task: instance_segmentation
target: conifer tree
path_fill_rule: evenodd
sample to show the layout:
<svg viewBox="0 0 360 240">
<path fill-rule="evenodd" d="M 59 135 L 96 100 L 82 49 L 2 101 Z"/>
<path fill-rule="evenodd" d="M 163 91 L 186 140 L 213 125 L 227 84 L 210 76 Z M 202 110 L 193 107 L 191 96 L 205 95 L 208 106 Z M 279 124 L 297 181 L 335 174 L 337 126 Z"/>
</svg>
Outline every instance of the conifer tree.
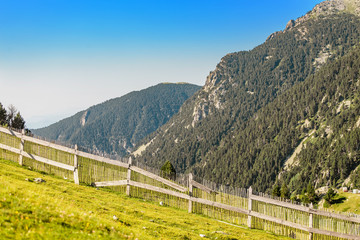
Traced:
<svg viewBox="0 0 360 240">
<path fill-rule="evenodd" d="M 161 177 L 166 178 L 171 180 L 175 180 L 176 178 L 176 171 L 174 167 L 168 159 L 161 168 L 161 172 L 160 173 Z"/>
<path fill-rule="evenodd" d="M 336 193 L 333 188 L 329 188 L 328 191 L 324 197 L 324 199 L 328 204 L 332 204 L 334 202 L 334 198 L 336 195 Z"/>
<path fill-rule="evenodd" d="M 291 198 L 290 197 L 290 192 L 285 182 L 283 182 L 280 192 L 281 192 L 281 197 L 287 199 Z"/>
<path fill-rule="evenodd" d="M 317 199 L 317 195 L 316 195 L 314 187 L 311 183 L 310 181 L 309 184 L 307 186 L 307 193 L 309 200 L 311 203 L 315 203 Z"/>
<path fill-rule="evenodd" d="M 0 102 L 0 125 L 6 125 L 7 123 L 7 115 L 6 110 Z"/>
<path fill-rule="evenodd" d="M 280 197 L 281 196 L 280 187 L 277 182 L 273 187 L 272 194 L 272 196 L 276 197 Z"/>
<path fill-rule="evenodd" d="M 12 127 L 16 129 L 24 129 L 25 125 L 25 122 L 20 113 L 21 112 L 18 112 L 12 121 L 11 126 Z"/>
</svg>

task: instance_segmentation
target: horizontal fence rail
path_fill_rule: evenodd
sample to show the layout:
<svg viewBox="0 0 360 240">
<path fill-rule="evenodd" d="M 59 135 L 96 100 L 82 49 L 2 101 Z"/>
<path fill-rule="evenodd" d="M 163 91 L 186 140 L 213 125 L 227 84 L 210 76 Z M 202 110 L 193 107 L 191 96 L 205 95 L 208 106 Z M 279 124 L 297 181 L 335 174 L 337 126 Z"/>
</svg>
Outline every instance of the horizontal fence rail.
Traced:
<svg viewBox="0 0 360 240">
<path fill-rule="evenodd" d="M 106 187 L 118 191 L 126 192 L 127 195 L 157 201 L 163 204 L 188 210 L 191 213 L 200 213 L 217 219 L 248 226 L 250 228 L 257 228 L 298 239 L 352 239 L 360 239 L 360 219 L 357 215 L 349 216 L 342 214 L 317 210 L 310 206 L 305 206 L 270 198 L 252 191 L 251 187 L 247 189 L 240 189 L 217 185 L 203 180 L 202 184 L 194 180 L 191 173 L 186 180 L 183 174 L 180 180 L 174 181 L 166 179 L 146 170 L 131 164 L 133 159 L 129 158 L 127 163 L 88 153 L 79 151 L 76 145 L 72 148 L 63 146 L 29 136 L 7 128 L 0 127 L 0 158 L 4 158 L 41 171 L 71 179 L 77 184 L 81 183 L 90 184 L 96 187 Z M 183 182 L 186 186 L 181 185 Z"/>
</svg>

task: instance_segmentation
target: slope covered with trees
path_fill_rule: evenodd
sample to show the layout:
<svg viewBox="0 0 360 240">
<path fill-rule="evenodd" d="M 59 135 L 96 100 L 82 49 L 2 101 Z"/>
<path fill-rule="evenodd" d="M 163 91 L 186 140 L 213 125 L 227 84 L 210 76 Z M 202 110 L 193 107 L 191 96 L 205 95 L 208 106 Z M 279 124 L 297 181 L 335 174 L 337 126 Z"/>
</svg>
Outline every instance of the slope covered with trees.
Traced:
<svg viewBox="0 0 360 240">
<path fill-rule="evenodd" d="M 51 139 L 78 145 L 89 150 L 93 150 L 97 152 L 123 156 L 141 139 L 152 132 L 165 123 L 177 112 L 185 100 L 195 93 L 200 87 L 195 85 L 182 83 L 174 84 L 160 84 L 141 91 L 132 92 L 121 97 L 109 100 L 101 104 L 95 105 L 84 111 L 78 113 L 73 116 L 63 120 L 44 128 L 33 130 L 35 134 Z"/>
<path fill-rule="evenodd" d="M 165 161 L 170 160 L 178 172 L 190 171 L 201 177 L 217 182 L 245 187 L 253 186 L 256 190 L 263 191 L 270 189 L 280 173 L 287 182 L 293 181 L 292 190 L 303 187 L 310 181 L 314 181 L 319 176 L 296 177 L 302 164 L 283 172 L 284 163 L 305 137 L 313 130 L 321 136 L 331 121 L 340 121 L 338 129 L 345 129 L 344 122 L 349 123 L 349 118 L 342 115 L 337 117 L 333 112 L 335 107 L 352 94 L 351 104 L 355 100 L 356 85 L 349 86 L 350 79 L 338 73 L 354 66 L 347 59 L 341 59 L 359 43 L 360 35 L 360 21 L 358 16 L 350 13 L 321 5 L 301 18 L 290 22 L 284 31 L 271 35 L 266 42 L 250 51 L 244 51 L 226 55 L 209 76 L 204 87 L 188 101 L 184 105 L 181 111 L 155 133 L 141 142 L 147 147 L 136 160 L 159 168 Z M 343 174 L 334 173 L 328 178 L 322 178 L 322 183 L 344 179 L 352 167 Z M 321 163 L 308 163 L 314 173 L 318 170 L 314 166 Z M 333 169 L 337 173 L 347 160 Z M 326 79 L 322 79 L 325 74 L 329 75 Z M 320 161 L 319 155 L 315 160 Z M 322 101 L 328 103 L 320 105 Z M 351 152 L 356 151 L 356 146 Z M 352 134 L 349 138 L 355 138 Z"/>
<path fill-rule="evenodd" d="M 328 185 L 339 187 L 360 163 L 360 128 L 358 122 L 360 118 L 360 46 L 358 45 L 349 54 L 323 67 L 315 74 L 311 75 L 302 83 L 298 84 L 266 106 L 258 111 L 251 120 L 246 122 L 240 129 L 222 140 L 221 145 L 215 153 L 208 155 L 206 169 L 198 166 L 193 170 L 213 180 L 224 178 L 232 184 L 237 183 L 241 185 L 253 185 L 256 189 L 267 190 L 280 174 L 280 180 L 287 184 L 291 191 L 297 191 L 298 193 L 310 183 L 317 187 Z M 303 148 L 295 157 L 293 161 L 283 167 L 285 162 L 295 149 L 304 139 Z M 241 174 L 241 178 L 231 178 L 231 175 Z M 222 166 L 225 171 L 215 171 L 212 169 L 218 169 Z"/>
</svg>

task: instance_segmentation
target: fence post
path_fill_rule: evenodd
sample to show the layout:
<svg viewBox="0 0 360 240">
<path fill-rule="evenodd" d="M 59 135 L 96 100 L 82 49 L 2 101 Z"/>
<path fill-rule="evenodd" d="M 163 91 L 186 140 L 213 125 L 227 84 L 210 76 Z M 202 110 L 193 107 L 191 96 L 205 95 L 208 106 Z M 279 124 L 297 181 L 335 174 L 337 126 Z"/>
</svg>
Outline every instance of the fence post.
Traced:
<svg viewBox="0 0 360 240">
<path fill-rule="evenodd" d="M 20 149 L 19 161 L 19 165 L 23 165 L 23 156 L 22 154 L 24 150 L 24 140 L 23 136 L 25 135 L 25 131 L 26 130 L 22 129 L 21 134 Z"/>
<path fill-rule="evenodd" d="M 252 218 L 251 214 L 252 208 L 252 198 L 251 200 L 252 192 L 252 187 L 250 186 L 248 190 L 248 208 L 249 212 L 248 219 L 248 228 L 251 228 L 252 226 Z"/>
<path fill-rule="evenodd" d="M 311 203 L 309 207 L 309 226 L 310 230 L 309 228 L 310 231 L 313 227 L 313 213 L 311 211 L 313 208 L 313 204 Z M 309 232 L 309 240 L 312 240 L 313 238 L 313 236 L 312 232 Z"/>
<path fill-rule="evenodd" d="M 132 159 L 133 158 L 129 157 L 128 164 L 127 180 L 126 195 L 129 196 L 130 196 L 130 187 L 131 173 L 131 169 Z"/>
<path fill-rule="evenodd" d="M 74 180 L 75 184 L 79 184 L 79 180 L 78 167 L 78 155 L 77 157 L 78 148 L 77 144 L 75 144 L 74 157 Z"/>
<path fill-rule="evenodd" d="M 191 201 L 193 189 L 192 182 L 193 178 L 192 173 L 189 173 L 189 198 L 190 196 L 189 201 L 188 212 L 191 213 L 192 213 L 192 199 Z"/>
</svg>

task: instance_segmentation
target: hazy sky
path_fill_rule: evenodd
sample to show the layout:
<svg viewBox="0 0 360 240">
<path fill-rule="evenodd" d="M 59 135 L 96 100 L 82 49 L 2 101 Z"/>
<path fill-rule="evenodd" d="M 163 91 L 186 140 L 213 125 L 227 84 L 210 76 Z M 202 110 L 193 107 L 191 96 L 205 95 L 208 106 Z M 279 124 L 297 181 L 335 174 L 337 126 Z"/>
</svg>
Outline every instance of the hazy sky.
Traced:
<svg viewBox="0 0 360 240">
<path fill-rule="evenodd" d="M 162 82 L 186 82 L 203 85 L 209 72 L 213 70 L 222 57 L 228 53 L 243 50 L 249 50 L 265 41 L 272 32 L 284 29 L 287 22 L 303 15 L 321 1 L 316 0 L 258 1 L 240 0 L 168 0 L 164 1 L 110 0 L 0 0 L 0 102 L 6 106 L 13 103 L 25 118 L 28 128 L 42 127 L 111 98 L 118 97 L 135 90 L 140 90 Z"/>
</svg>

